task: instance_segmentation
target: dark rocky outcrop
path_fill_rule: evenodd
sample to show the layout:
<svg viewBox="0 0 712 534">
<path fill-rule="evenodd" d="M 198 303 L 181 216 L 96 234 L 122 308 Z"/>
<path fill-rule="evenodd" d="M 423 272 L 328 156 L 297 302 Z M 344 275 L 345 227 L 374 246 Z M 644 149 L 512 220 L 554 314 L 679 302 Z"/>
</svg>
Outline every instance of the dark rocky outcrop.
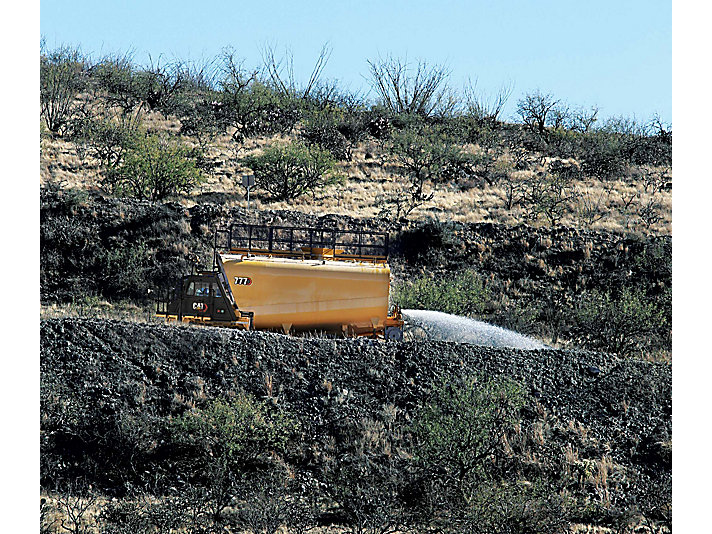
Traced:
<svg viewBox="0 0 712 534">
<path fill-rule="evenodd" d="M 407 421 L 441 379 L 468 376 L 509 377 L 521 384 L 526 393 L 525 425 L 547 411 L 548 447 L 559 453 L 570 443 L 591 459 L 607 455 L 632 475 L 657 478 L 670 477 L 671 395 L 671 366 L 617 358 L 601 353 L 558 350 L 522 350 L 484 347 L 444 342 L 390 342 L 301 338 L 266 333 L 86 319 L 57 319 L 41 321 L 41 381 L 43 420 L 43 476 L 70 476 L 73 469 L 65 456 L 68 436 L 78 433 L 81 418 L 93 414 L 107 424 L 134 413 L 159 418 L 177 415 L 206 399 L 243 391 L 271 400 L 299 418 L 306 438 L 315 451 L 322 450 L 344 422 L 378 417 L 388 405 Z M 102 443 L 84 444 L 72 454 L 103 457 Z"/>
<path fill-rule="evenodd" d="M 470 267 L 514 298 L 535 299 L 561 299 L 588 289 L 607 289 L 636 284 L 654 299 L 671 286 L 671 238 L 667 236 L 640 237 L 566 228 L 535 228 L 525 225 L 513 227 L 489 223 L 459 224 L 433 221 L 427 222 L 394 221 L 329 215 L 317 216 L 291 211 L 263 210 L 249 217 L 243 208 L 228 208 L 214 204 L 199 204 L 189 208 L 177 204 L 107 198 L 87 192 L 55 191 L 43 189 L 41 193 L 41 293 L 43 300 L 70 301 L 92 293 L 111 298 L 145 299 L 149 288 L 165 285 L 167 281 L 198 266 L 209 268 L 212 264 L 213 231 L 216 226 L 235 221 L 252 221 L 267 224 L 330 226 L 388 231 L 391 236 L 391 262 L 395 276 L 404 279 L 425 271 L 432 274 Z M 120 273 L 111 271 L 120 261 L 127 262 L 135 277 L 119 284 Z"/>
</svg>

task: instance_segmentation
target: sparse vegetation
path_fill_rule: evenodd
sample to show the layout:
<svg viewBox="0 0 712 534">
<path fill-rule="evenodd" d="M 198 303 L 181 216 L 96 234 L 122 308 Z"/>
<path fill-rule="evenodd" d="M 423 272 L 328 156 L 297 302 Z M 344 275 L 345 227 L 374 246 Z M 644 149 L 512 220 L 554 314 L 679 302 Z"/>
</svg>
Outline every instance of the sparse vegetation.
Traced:
<svg viewBox="0 0 712 534">
<path fill-rule="evenodd" d="M 638 360 L 669 361 L 671 346 L 671 250 L 672 128 L 655 116 L 648 124 L 624 117 L 603 119 L 597 108 L 572 105 L 555 95 L 537 90 L 519 99 L 517 124 L 501 117 L 511 86 L 488 98 L 470 85 L 461 96 L 450 85 L 447 67 L 389 57 L 367 62 L 376 98 L 373 102 L 320 78 L 331 51 L 324 46 L 305 85 L 294 79 L 291 59 L 266 48 L 261 68 L 249 68 L 230 50 L 200 66 L 178 61 L 137 66 L 128 54 L 94 59 L 75 48 L 41 49 L 41 286 L 44 316 L 80 316 L 76 322 L 42 321 L 52 346 L 43 349 L 41 457 L 41 532 L 125 534 L 129 532 L 306 531 L 333 526 L 355 532 L 433 531 L 454 532 L 561 532 L 575 523 L 623 528 L 670 526 L 670 448 L 666 366 Z M 547 375 L 551 361 L 528 376 L 516 359 L 443 345 L 432 362 L 425 346 L 373 347 L 321 339 L 281 340 L 291 348 L 281 353 L 257 334 L 236 340 L 227 332 L 181 345 L 180 336 L 203 336 L 192 329 L 159 329 L 125 349 L 109 318 L 150 322 L 152 291 L 196 267 L 211 267 L 212 224 L 245 214 L 234 187 L 247 168 L 255 174 L 258 207 L 258 219 L 334 224 L 334 220 L 307 216 L 315 207 L 344 216 L 344 225 L 370 225 L 391 233 L 392 300 L 402 306 L 475 316 L 560 344 L 618 354 L 580 356 L 564 379 Z M 531 383 L 506 379 L 492 362 L 530 377 Z M 600 405 L 581 408 L 581 389 Z M 220 205 L 205 203 L 200 195 L 222 195 Z M 555 397 L 573 383 L 575 393 L 562 400 Z M 474 361 L 490 374 L 474 379 Z M 119 381 L 110 373 L 130 360 Z M 74 328 L 73 345 L 62 345 Z M 372 348 L 379 357 L 364 361 Z"/>
<path fill-rule="evenodd" d="M 41 116 L 47 129 L 54 134 L 59 134 L 63 133 L 79 108 L 77 98 L 87 84 L 87 70 L 86 59 L 79 49 L 65 46 L 49 51 L 43 45 L 40 56 L 40 102 Z"/>
<path fill-rule="evenodd" d="M 465 179 L 474 174 L 474 167 L 478 160 L 475 156 L 465 153 L 462 148 L 451 135 L 441 129 L 424 127 L 415 119 L 409 126 L 392 134 L 389 147 L 395 166 L 395 173 L 405 180 L 404 192 L 391 200 L 395 206 L 395 218 L 408 216 L 413 210 L 434 198 L 436 187 L 446 182 Z"/>
<path fill-rule="evenodd" d="M 521 195 L 518 200 L 524 207 L 526 220 L 534 222 L 541 216 L 553 227 L 559 224 L 567 212 L 572 211 L 572 206 L 577 199 L 578 193 L 574 186 L 574 181 L 568 169 L 560 164 L 536 174 L 523 182 L 521 189 Z M 516 189 L 511 189 L 512 199 L 516 193 Z"/>
<path fill-rule="evenodd" d="M 308 81 L 302 85 L 294 77 L 291 55 L 280 57 L 271 49 L 264 50 L 262 67 L 251 68 L 229 48 L 219 57 L 197 65 L 179 60 L 136 65 L 129 54 L 112 54 L 96 59 L 67 47 L 52 51 L 42 50 L 42 127 L 53 136 L 43 140 L 43 179 L 79 181 L 86 187 L 102 186 L 111 193 L 122 193 L 106 175 L 127 155 L 133 133 L 144 127 L 150 136 L 176 136 L 175 145 L 201 147 L 201 154 L 192 158 L 209 179 L 201 184 L 192 180 L 174 194 L 190 197 L 199 192 L 219 191 L 238 203 L 232 178 L 240 173 L 240 158 L 256 157 L 269 148 L 301 140 L 310 147 L 328 151 L 344 181 L 318 188 L 311 197 L 276 194 L 266 189 L 255 193 L 259 203 L 308 211 L 318 201 L 321 209 L 396 217 L 417 217 L 437 213 L 462 221 L 522 222 L 625 230 L 639 233 L 670 232 L 670 188 L 651 194 L 637 177 L 649 172 L 671 175 L 672 129 L 655 115 L 647 124 L 624 117 L 601 119 L 597 108 L 571 105 L 554 95 L 539 90 L 527 93 L 518 102 L 520 125 L 503 122 L 502 109 L 514 90 L 510 84 L 489 97 L 470 83 L 461 93 L 451 87 L 446 66 L 388 56 L 368 62 L 376 96 L 374 102 L 340 88 L 337 83 L 321 79 L 331 51 L 323 47 Z M 521 195 L 526 184 L 542 184 L 559 181 L 537 179 L 553 162 L 546 159 L 574 161 L 581 171 L 568 185 L 581 196 L 557 204 L 556 209 L 541 211 L 541 194 Z M 67 149 L 99 163 L 95 173 L 65 162 Z M 611 193 L 612 203 L 594 203 L 598 211 L 591 213 L 591 198 L 600 198 L 605 191 Z"/>
</svg>

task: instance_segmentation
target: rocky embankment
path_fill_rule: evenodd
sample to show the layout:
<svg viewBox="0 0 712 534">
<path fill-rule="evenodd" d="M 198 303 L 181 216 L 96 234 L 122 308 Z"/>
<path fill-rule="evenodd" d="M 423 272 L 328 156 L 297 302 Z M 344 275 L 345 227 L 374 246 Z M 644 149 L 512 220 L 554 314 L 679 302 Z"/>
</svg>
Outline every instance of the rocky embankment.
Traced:
<svg viewBox="0 0 712 534">
<path fill-rule="evenodd" d="M 59 479 L 86 476 L 110 492 L 120 478 L 114 471 L 128 452 L 121 452 L 120 432 L 110 439 L 113 426 L 139 416 L 155 420 L 179 414 L 207 400 L 242 391 L 269 400 L 298 417 L 310 449 L 310 462 L 317 462 L 346 421 L 383 420 L 386 412 L 400 421 L 409 421 L 437 383 L 466 376 L 511 378 L 523 386 L 526 397 L 522 427 L 536 427 L 542 438 L 535 451 L 543 465 L 561 469 L 562 450 L 576 450 L 575 463 L 595 462 L 607 457 L 610 462 L 609 500 L 622 506 L 635 495 L 634 486 L 666 483 L 671 475 L 671 366 L 623 359 L 600 353 L 558 350 L 520 350 L 441 342 L 389 342 L 288 337 L 269 333 L 84 319 L 57 319 L 41 321 L 42 476 L 47 486 Z M 102 441 L 82 437 L 93 424 L 107 427 Z"/>
</svg>

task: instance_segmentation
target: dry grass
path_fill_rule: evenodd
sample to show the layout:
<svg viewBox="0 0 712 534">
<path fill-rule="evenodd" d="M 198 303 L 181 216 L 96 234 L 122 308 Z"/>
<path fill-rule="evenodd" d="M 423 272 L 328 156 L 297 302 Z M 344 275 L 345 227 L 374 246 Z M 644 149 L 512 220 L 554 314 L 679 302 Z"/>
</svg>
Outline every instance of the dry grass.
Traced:
<svg viewBox="0 0 712 534">
<path fill-rule="evenodd" d="M 85 302 L 60 304 L 54 303 L 40 305 L 40 319 L 75 317 L 106 319 L 114 319 L 140 323 L 163 321 L 155 316 L 155 310 L 152 305 L 141 307 L 129 302 L 110 303 L 104 300 L 94 299 L 89 299 Z"/>
<path fill-rule="evenodd" d="M 629 231 L 643 233 L 670 234 L 672 221 L 672 195 L 671 191 L 655 192 L 646 187 L 643 176 L 662 169 L 638 169 L 626 176 L 607 182 L 589 178 L 574 184 L 579 197 L 569 206 L 561 224 L 610 231 Z M 393 211 L 392 197 L 404 194 L 404 186 L 388 164 L 384 165 L 383 152 L 378 143 L 369 140 L 355 149 L 351 161 L 338 163 L 338 169 L 346 180 L 315 193 L 292 201 L 266 203 L 257 190 L 252 192 L 253 207 L 260 209 L 268 208 L 318 214 L 328 213 L 366 217 L 384 215 Z M 486 185 L 468 186 L 450 183 L 436 187 L 433 200 L 412 211 L 411 218 L 431 217 L 461 222 L 493 222 L 513 225 L 524 222 L 524 211 L 519 205 L 507 210 L 505 184 Z M 190 205 L 203 199 L 218 201 L 229 206 L 247 207 L 245 191 L 239 183 L 244 170 L 236 164 L 238 158 L 261 150 L 272 143 L 288 141 L 281 135 L 247 140 L 237 151 L 228 134 L 214 140 L 206 154 L 218 165 L 183 203 Z M 41 143 L 41 184 L 54 180 L 66 187 L 85 189 L 99 189 L 101 176 L 97 163 L 86 157 L 82 158 L 77 146 L 67 141 L 45 137 Z M 143 125 L 155 130 L 177 133 L 180 125 L 176 119 L 166 119 L 156 114 L 148 114 Z M 525 179 L 544 168 L 540 165 L 528 171 L 511 172 L 512 181 Z M 646 223 L 638 213 L 650 204 L 659 220 Z M 509 157 L 505 154 L 498 162 L 507 167 Z M 467 150 L 475 152 L 478 148 L 470 145 Z M 198 144 L 193 140 L 183 140 L 191 144 Z M 534 224 L 545 225 L 544 219 Z"/>
</svg>

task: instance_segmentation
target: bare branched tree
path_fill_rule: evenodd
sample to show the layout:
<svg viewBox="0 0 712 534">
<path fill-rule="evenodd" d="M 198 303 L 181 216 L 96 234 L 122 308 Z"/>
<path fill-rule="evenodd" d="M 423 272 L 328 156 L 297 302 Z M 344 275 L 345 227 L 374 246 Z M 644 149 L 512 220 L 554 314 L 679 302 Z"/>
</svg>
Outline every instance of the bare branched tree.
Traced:
<svg viewBox="0 0 712 534">
<path fill-rule="evenodd" d="M 132 51 L 107 55 L 100 59 L 92 68 L 91 73 L 96 93 L 95 100 L 100 103 L 102 113 L 105 117 L 116 121 L 126 128 L 135 129 L 141 123 L 143 111 L 146 104 L 142 99 L 138 84 L 137 68 L 134 63 Z"/>
<path fill-rule="evenodd" d="M 655 113 L 653 117 L 650 122 L 650 129 L 656 137 L 663 141 L 667 144 L 672 145 L 672 124 L 665 122 L 660 118 L 659 114 Z"/>
<path fill-rule="evenodd" d="M 181 71 L 181 77 L 185 80 L 184 87 L 185 90 L 199 91 L 212 91 L 218 89 L 219 69 L 219 62 L 217 56 L 212 58 L 205 58 L 199 62 L 194 61 L 186 62 L 181 62 L 176 64 L 176 68 Z"/>
<path fill-rule="evenodd" d="M 534 131 L 540 134 L 544 134 L 549 116 L 559 103 L 550 93 L 543 94 L 538 89 L 536 92 L 525 95 L 518 103 L 518 113 L 525 124 Z"/>
<path fill-rule="evenodd" d="M 571 121 L 571 129 L 584 133 L 589 132 L 598 118 L 599 109 L 595 106 L 588 109 L 584 108 L 578 108 L 572 112 Z"/>
<path fill-rule="evenodd" d="M 612 184 L 604 184 L 604 187 L 599 192 L 595 192 L 592 188 L 579 188 L 577 193 L 578 203 L 578 215 L 582 222 L 588 227 L 601 220 L 608 215 L 611 209 L 611 199 L 613 192 L 613 188 Z"/>
<path fill-rule="evenodd" d="M 61 514 L 61 521 L 60 525 L 63 531 L 73 534 L 89 534 L 91 531 L 87 524 L 90 511 L 97 501 L 97 495 L 92 491 L 91 486 L 81 481 L 76 481 L 71 484 L 67 491 L 60 493 L 57 499 L 57 507 Z"/>
<path fill-rule="evenodd" d="M 244 63 L 245 60 L 237 58 L 234 50 L 230 48 L 225 48 L 222 53 L 219 71 L 221 79 L 220 84 L 222 90 L 232 96 L 242 93 L 248 89 L 250 85 L 258 78 L 259 71 L 252 69 L 252 70 L 245 68 Z"/>
<path fill-rule="evenodd" d="M 441 131 L 412 127 L 393 134 L 389 147 L 393 162 L 396 166 L 396 173 L 403 177 L 408 185 L 408 200 L 405 205 L 403 216 L 407 216 L 414 209 L 433 199 L 434 195 L 434 188 L 445 181 L 474 175 L 477 158 L 465 152 L 455 138 Z M 398 204 L 399 213 L 402 204 Z"/>
<path fill-rule="evenodd" d="M 40 105 L 41 115 L 49 131 L 56 134 L 61 133 L 70 122 L 77 108 L 76 100 L 78 96 L 87 85 L 88 60 L 78 48 L 72 48 L 65 46 L 48 52 L 43 50 L 40 57 Z"/>
<path fill-rule="evenodd" d="M 552 108 L 547 119 L 547 124 L 554 129 L 569 128 L 571 123 L 571 112 L 568 106 L 564 103 L 561 102 Z"/>
<path fill-rule="evenodd" d="M 506 103 L 512 94 L 514 86 L 513 83 L 505 84 L 493 95 L 489 95 L 476 91 L 477 79 L 474 82 L 470 81 L 466 87 L 464 92 L 466 112 L 479 121 L 493 123 L 497 122 Z"/>
<path fill-rule="evenodd" d="M 445 113 L 453 106 L 452 93 L 447 84 L 450 72 L 446 66 L 436 64 L 432 66 L 421 60 L 414 65 L 408 62 L 407 58 L 402 59 L 390 56 L 374 60 L 368 60 L 370 71 L 370 82 L 384 106 L 393 113 L 404 113 L 430 116 L 436 113 Z"/>
<path fill-rule="evenodd" d="M 55 507 L 45 498 L 41 498 L 40 503 L 40 534 L 51 534 L 57 530 L 54 527 L 57 521 L 56 517 L 54 517 Z"/>
<path fill-rule="evenodd" d="M 149 65 L 136 72 L 136 84 L 140 99 L 149 110 L 160 110 L 166 112 L 172 112 L 174 108 L 174 97 L 183 90 L 188 81 L 185 71 L 180 60 L 172 63 L 162 63 L 161 58 L 155 60 L 149 56 Z"/>
<path fill-rule="evenodd" d="M 264 68 L 273 88 L 285 96 L 307 99 L 316 88 L 320 86 L 320 78 L 329 60 L 332 50 L 327 42 L 322 47 L 306 84 L 300 88 L 294 76 L 293 54 L 288 49 L 280 59 L 275 56 L 274 47 L 267 45 L 262 52 Z"/>
<path fill-rule="evenodd" d="M 658 195 L 654 194 L 645 200 L 641 200 L 638 206 L 636 207 L 635 212 L 644 226 L 648 231 L 656 224 L 663 220 L 663 212 L 664 214 L 663 206 L 659 200 Z"/>
<path fill-rule="evenodd" d="M 541 215 L 545 218 L 551 227 L 556 227 L 570 210 L 571 206 L 578 197 L 578 193 L 569 177 L 565 173 L 544 171 L 535 174 L 525 182 L 525 187 L 522 195 L 522 202 L 525 207 L 527 220 L 536 221 Z"/>
</svg>

